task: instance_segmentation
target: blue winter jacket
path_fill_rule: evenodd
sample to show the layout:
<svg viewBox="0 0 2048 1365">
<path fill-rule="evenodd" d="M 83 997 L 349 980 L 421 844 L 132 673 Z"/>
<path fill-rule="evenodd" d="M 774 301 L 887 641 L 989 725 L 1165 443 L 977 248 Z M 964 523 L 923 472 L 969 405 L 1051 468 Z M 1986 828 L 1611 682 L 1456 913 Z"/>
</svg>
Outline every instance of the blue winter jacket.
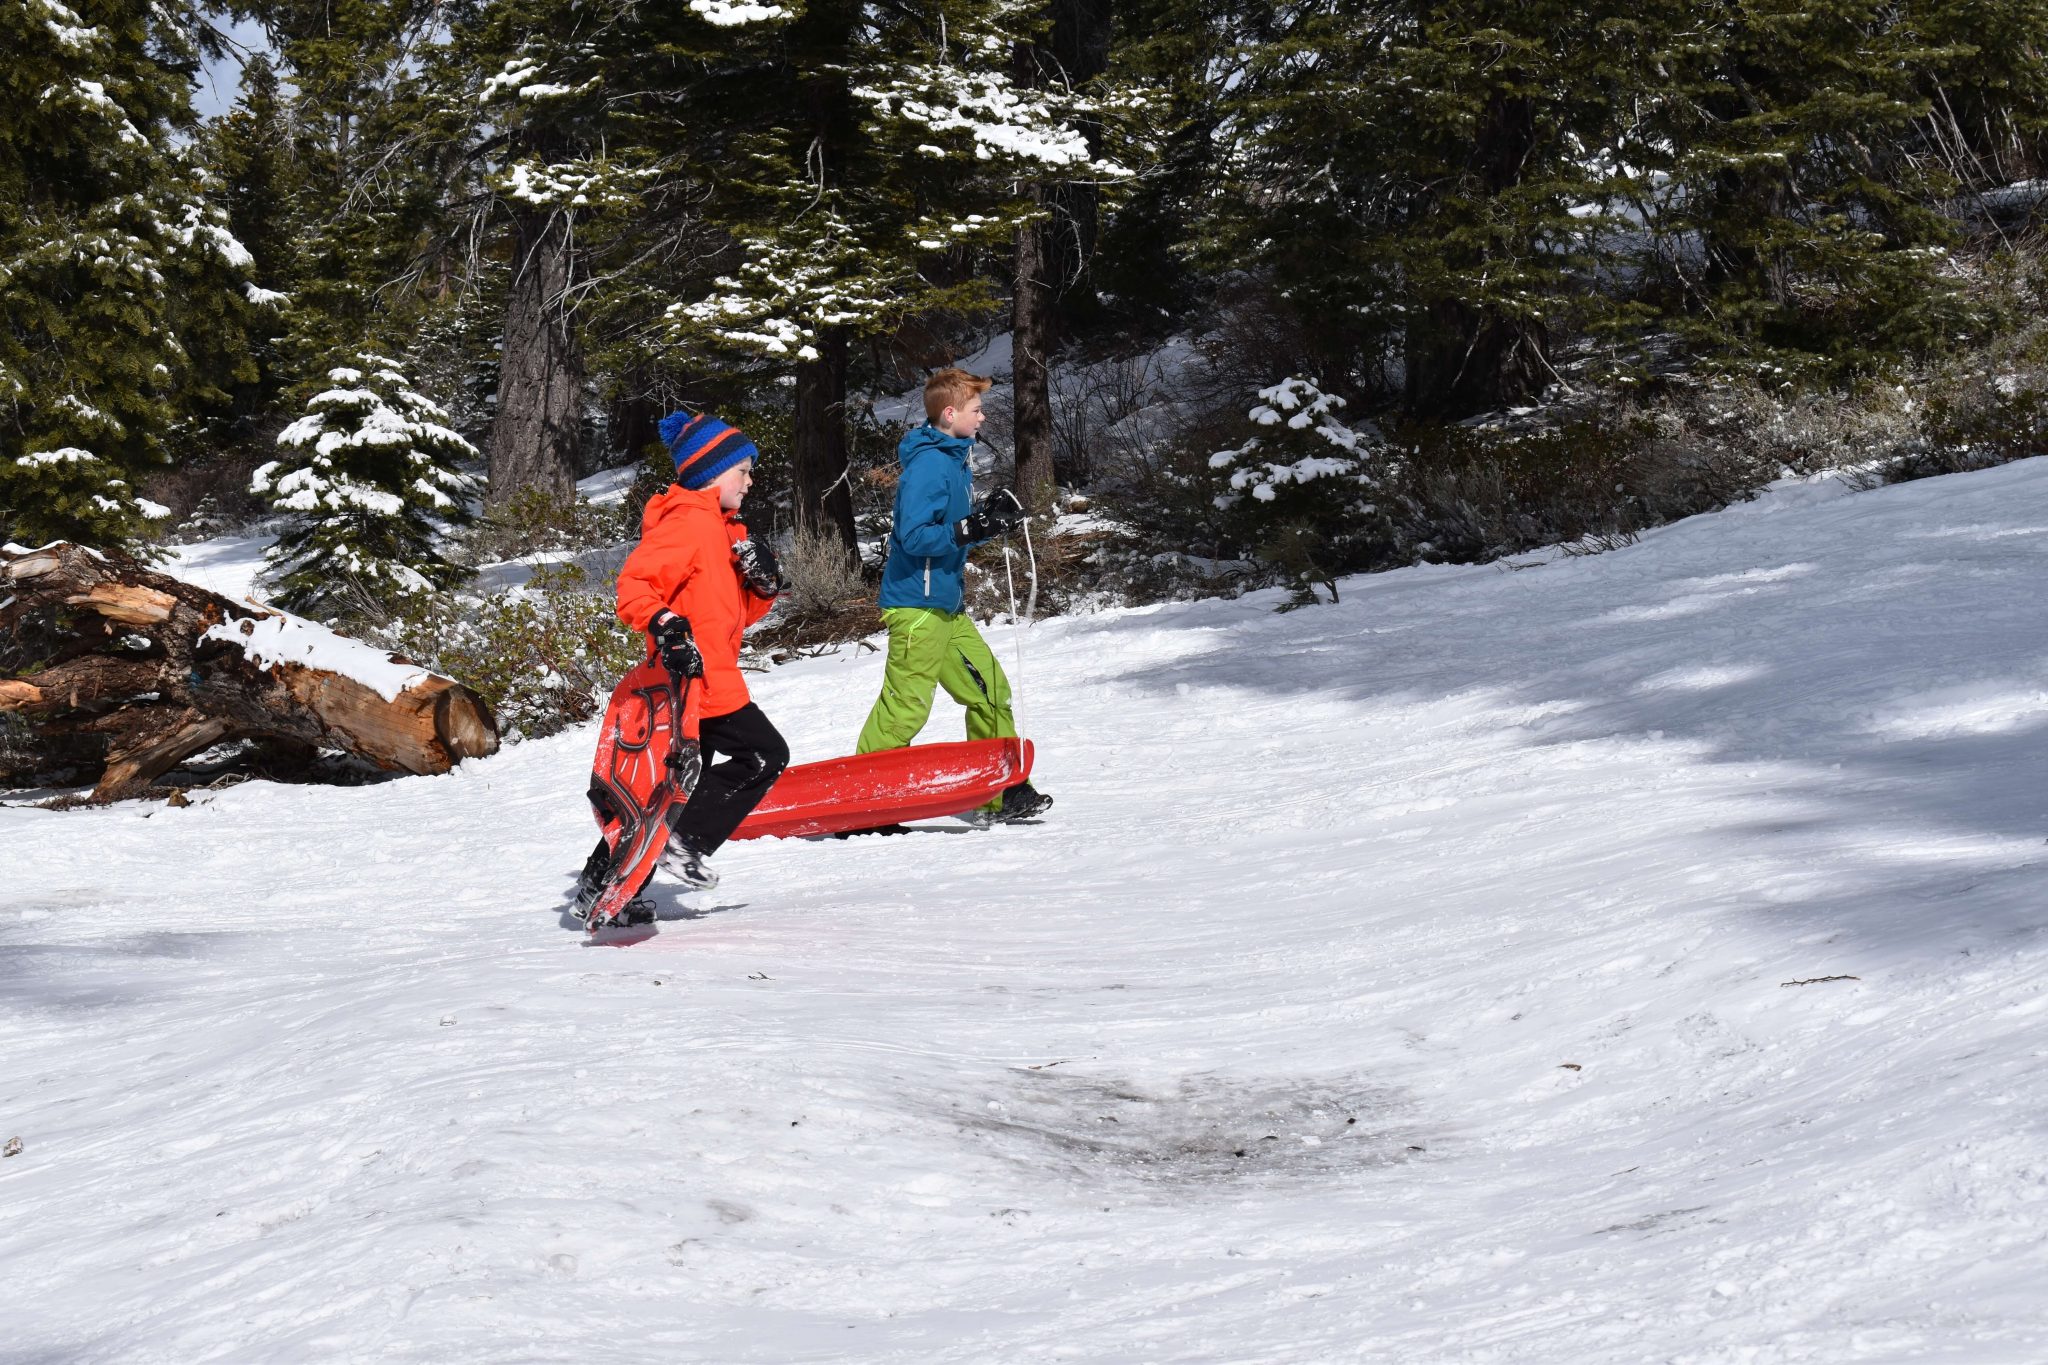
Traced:
<svg viewBox="0 0 2048 1365">
<path fill-rule="evenodd" d="M 967 460 L 973 442 L 967 438 L 951 436 L 928 424 L 910 431 L 899 444 L 900 477 L 895 499 L 893 527 L 879 595 L 880 607 L 928 607 L 951 612 L 960 611 L 964 598 L 963 572 L 969 546 L 956 545 L 952 527 L 970 513 L 972 477 Z"/>
</svg>

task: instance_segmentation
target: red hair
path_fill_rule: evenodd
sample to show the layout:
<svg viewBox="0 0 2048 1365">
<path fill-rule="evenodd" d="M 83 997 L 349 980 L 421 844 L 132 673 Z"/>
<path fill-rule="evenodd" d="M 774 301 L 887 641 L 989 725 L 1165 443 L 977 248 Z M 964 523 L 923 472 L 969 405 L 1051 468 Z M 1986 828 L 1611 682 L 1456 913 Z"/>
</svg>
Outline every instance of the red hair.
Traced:
<svg viewBox="0 0 2048 1365">
<path fill-rule="evenodd" d="M 989 389 L 994 381 L 955 367 L 949 367 L 938 371 L 929 377 L 924 390 L 924 403 L 928 421 L 936 424 L 947 407 L 961 407 L 971 398 Z"/>
</svg>

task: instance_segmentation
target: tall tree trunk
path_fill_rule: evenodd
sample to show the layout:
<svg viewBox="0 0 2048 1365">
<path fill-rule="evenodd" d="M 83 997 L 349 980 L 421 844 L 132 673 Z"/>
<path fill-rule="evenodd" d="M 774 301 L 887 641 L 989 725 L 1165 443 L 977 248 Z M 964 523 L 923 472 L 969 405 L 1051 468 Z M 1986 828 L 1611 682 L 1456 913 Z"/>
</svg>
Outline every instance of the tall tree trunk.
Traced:
<svg viewBox="0 0 2048 1365">
<path fill-rule="evenodd" d="M 814 345 L 818 358 L 797 363 L 792 460 L 792 510 L 795 535 L 838 544 L 852 564 L 856 553 L 846 421 L 849 331 L 844 326 L 819 326 Z M 839 183 L 860 149 L 860 126 L 847 75 L 850 53 L 864 13 L 862 0 L 808 0 L 790 31 L 790 55 L 800 73 L 806 134 L 801 160 L 822 190 Z"/>
<path fill-rule="evenodd" d="M 1708 218 L 1701 232 L 1704 259 L 1700 307 L 1709 308 L 1726 292 L 1748 290 L 1779 309 L 1792 302 L 1791 282 L 1784 251 L 1767 249 L 1761 244 L 1773 237 L 1772 226 L 1795 216 L 1798 206 L 1790 178 L 1784 170 L 1769 168 L 1725 170 L 1715 175 L 1702 199 Z"/>
<path fill-rule="evenodd" d="M 1070 323 L 1098 308 L 1090 264 L 1095 252 L 1100 220 L 1100 192 L 1093 180 L 1055 184 L 1049 200 L 1055 216 L 1047 226 L 1045 266 L 1053 283 L 1061 322 Z M 1051 0 L 1050 52 L 1059 75 L 1076 88 L 1104 74 L 1108 68 L 1114 16 L 1113 0 Z M 1102 125 L 1099 119 L 1087 118 L 1079 122 L 1092 154 L 1100 155 L 1103 149 Z"/>
<path fill-rule="evenodd" d="M 649 457 L 649 447 L 659 444 L 658 424 L 662 413 L 644 387 L 648 376 L 636 371 L 630 378 L 631 390 L 613 400 L 609 429 L 613 449 L 636 461 Z"/>
<path fill-rule="evenodd" d="M 836 540 L 851 558 L 856 546 L 845 417 L 848 347 L 847 331 L 841 327 L 822 331 L 817 344 L 819 359 L 800 363 L 797 367 L 792 469 L 794 525 L 797 534 Z"/>
<path fill-rule="evenodd" d="M 1508 318 L 1458 301 L 1443 301 L 1433 304 L 1410 331 L 1405 398 L 1410 412 L 1452 419 L 1524 404 L 1540 393 L 1550 375 L 1547 329 L 1541 321 Z"/>
<path fill-rule="evenodd" d="M 1407 330 L 1405 400 L 1411 413 L 1450 420 L 1528 402 L 1538 395 L 1553 372 L 1548 360 L 1549 334 L 1541 320 L 1509 316 L 1492 307 L 1456 297 L 1439 299 L 1413 313 Z M 1523 96 L 1496 93 L 1488 102 L 1465 161 L 1466 175 L 1479 195 L 1495 200 L 1522 182 L 1525 163 L 1538 138 L 1534 102 Z M 1485 274 L 1489 252 L 1483 247 L 1449 261 L 1457 273 L 1471 279 Z"/>
<path fill-rule="evenodd" d="M 569 219 L 561 213 L 521 213 L 517 216 L 514 271 L 506 307 L 497 405 L 488 442 L 489 478 L 487 501 L 494 509 L 528 487 L 565 499 L 574 495 L 580 443 L 583 360 L 567 300 L 572 260 Z"/>
<path fill-rule="evenodd" d="M 1050 369 L 1058 344 L 1063 316 L 1074 303 L 1085 308 L 1092 297 L 1088 271 L 1097 232 L 1098 210 L 1095 186 L 1087 183 L 1049 182 L 1032 187 L 1033 202 L 1050 210 L 1048 218 L 1018 229 L 1013 300 L 1013 424 L 1018 492 L 1035 515 L 1052 511 L 1058 476 L 1053 448 Z M 1083 84 L 1107 70 L 1112 0 L 1049 0 L 1050 31 L 1044 44 L 1024 44 L 1017 55 L 1018 79 L 1027 85 Z M 1100 127 L 1083 125 L 1092 151 L 1100 151 Z"/>
<path fill-rule="evenodd" d="M 1018 493 L 1031 513 L 1043 515 L 1052 510 L 1055 487 L 1050 390 L 1050 364 L 1056 344 L 1055 298 L 1047 267 L 1047 224 L 1036 220 L 1018 229 L 1016 240 L 1015 283 L 1013 294 L 1013 429 Z"/>
</svg>

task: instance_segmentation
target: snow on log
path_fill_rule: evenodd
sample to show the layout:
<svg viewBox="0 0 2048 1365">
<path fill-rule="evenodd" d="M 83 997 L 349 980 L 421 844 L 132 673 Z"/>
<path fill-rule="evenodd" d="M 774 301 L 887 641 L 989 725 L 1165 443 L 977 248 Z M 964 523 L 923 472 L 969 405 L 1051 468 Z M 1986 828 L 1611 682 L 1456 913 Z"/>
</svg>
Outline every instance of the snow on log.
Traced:
<svg viewBox="0 0 2048 1365">
<path fill-rule="evenodd" d="M 209 592 L 130 561 L 62 542 L 37 549 L 0 548 L 0 711 L 27 717 L 44 736 L 76 750 L 81 742 L 103 765 L 94 795 L 105 800 L 136 792 L 184 759 L 225 739 L 254 738 L 345 750 L 388 770 L 432 774 L 498 749 L 496 724 L 484 702 L 458 683 L 312 622 Z"/>
</svg>

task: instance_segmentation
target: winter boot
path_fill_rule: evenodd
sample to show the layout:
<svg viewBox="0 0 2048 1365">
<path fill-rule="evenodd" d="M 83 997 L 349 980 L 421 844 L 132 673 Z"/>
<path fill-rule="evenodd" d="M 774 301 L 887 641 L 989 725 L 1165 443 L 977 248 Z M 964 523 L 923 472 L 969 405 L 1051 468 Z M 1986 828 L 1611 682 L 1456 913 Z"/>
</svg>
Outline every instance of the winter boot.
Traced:
<svg viewBox="0 0 2048 1365">
<path fill-rule="evenodd" d="M 610 923 L 618 925 L 632 926 L 652 924 L 658 920 L 656 901 L 648 897 L 639 897 L 628 902 Z M 569 911 L 570 916 L 580 923 L 588 924 L 589 906 L 579 903 Z"/>
<path fill-rule="evenodd" d="M 992 813 L 993 820 L 1005 823 L 1035 818 L 1047 810 L 1053 803 L 1053 798 L 1036 789 L 1026 780 L 1004 790 L 999 806 Z"/>
<path fill-rule="evenodd" d="M 600 838 L 579 875 L 573 915 L 579 919 L 583 918 L 602 892 L 611 870 L 612 856 L 609 844 Z"/>
<path fill-rule="evenodd" d="M 1051 797 L 1036 790 L 1026 781 L 1006 788 L 997 801 L 953 817 L 975 828 L 986 829 L 996 824 L 1031 819 L 1048 809 L 1053 802 Z"/>
<path fill-rule="evenodd" d="M 660 862 L 660 867 L 692 890 L 708 890 L 716 887 L 720 881 L 719 874 L 708 863 L 706 855 L 700 852 L 682 835 L 672 833 Z"/>
<path fill-rule="evenodd" d="M 1014 786 L 1006 786 L 1000 799 L 972 813 L 974 818 L 964 817 L 973 825 L 1009 825 L 1014 821 L 1029 821 L 1045 813 L 1054 800 L 1028 782 L 1019 782 Z"/>
</svg>

